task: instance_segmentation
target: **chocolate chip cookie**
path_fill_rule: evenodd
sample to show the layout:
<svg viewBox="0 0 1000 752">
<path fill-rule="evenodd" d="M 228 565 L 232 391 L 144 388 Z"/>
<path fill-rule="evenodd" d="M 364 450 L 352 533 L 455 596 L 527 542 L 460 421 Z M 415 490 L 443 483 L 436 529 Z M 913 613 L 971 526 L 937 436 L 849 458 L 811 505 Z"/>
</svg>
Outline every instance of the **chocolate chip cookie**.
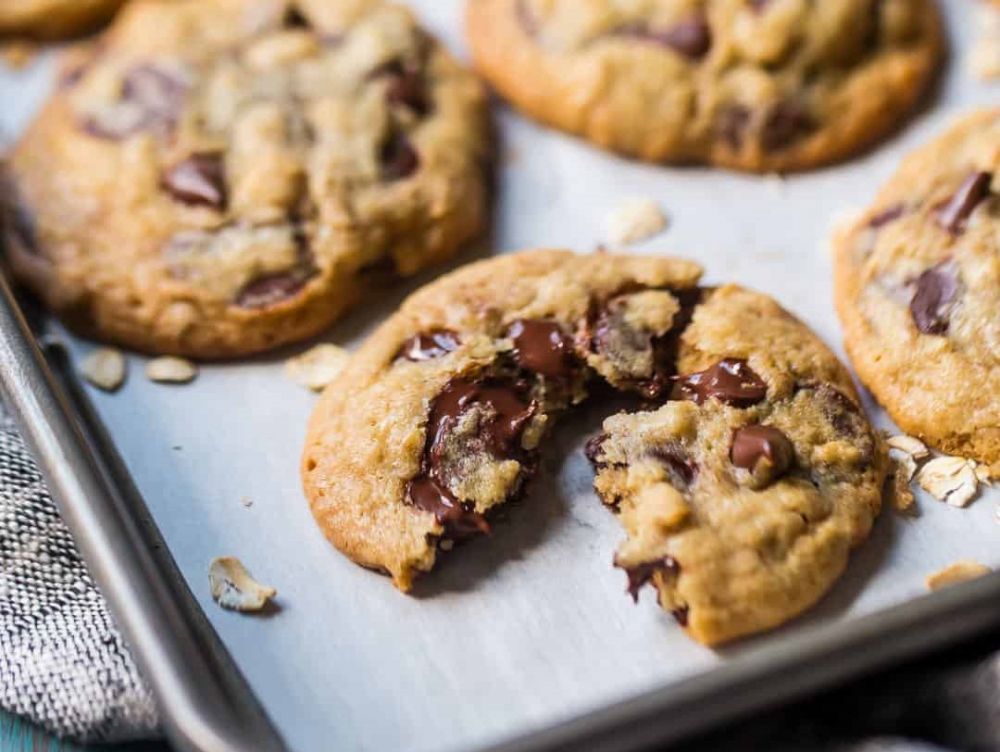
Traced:
<svg viewBox="0 0 1000 752">
<path fill-rule="evenodd" d="M 767 297 L 734 287 L 699 288 L 700 267 L 683 260 L 541 250 L 495 258 L 466 267 L 417 292 L 363 346 L 324 393 L 311 419 L 302 462 L 303 485 L 318 523 L 330 540 L 356 563 L 388 573 L 404 592 L 454 543 L 489 532 L 491 512 L 518 497 L 538 467 L 539 454 L 554 420 L 600 386 L 633 394 L 642 411 L 613 417 L 587 450 L 598 469 L 597 491 L 621 517 L 629 537 L 615 559 L 627 572 L 633 592 L 646 580 L 660 588 L 662 602 L 700 642 L 715 643 L 776 625 L 811 605 L 843 571 L 850 548 L 864 539 L 879 508 L 884 468 L 883 452 L 860 409 L 848 373 L 812 333 Z"/>
<path fill-rule="evenodd" d="M 861 378 L 901 428 L 948 453 L 976 459 L 1000 471 L 1000 297 L 1000 110 L 987 110 L 967 116 L 940 137 L 908 157 L 861 218 L 838 235 L 835 243 L 836 305 L 845 330 L 846 348 Z"/>
<path fill-rule="evenodd" d="M 141 0 L 126 7 L 109 33 L 91 52 L 69 60 L 59 89 L 12 155 L 4 189 L 11 260 L 17 274 L 73 327 L 86 334 L 141 350 L 205 358 L 238 356 L 311 336 L 394 275 L 409 275 L 448 258 L 484 225 L 487 201 L 484 175 L 491 143 L 483 87 L 398 5 L 368 0 Z"/>
<path fill-rule="evenodd" d="M 882 137 L 905 117 L 932 78 L 942 49 L 940 19 L 932 0 L 683 0 L 647 0 L 625 3 L 612 0 L 469 0 L 467 30 L 477 66 L 500 93 L 531 117 L 619 152 L 651 161 L 699 162 L 752 171 L 798 171 L 841 159 Z"/>
<path fill-rule="evenodd" d="M 124 0 L 6 0 L 0 4 L 0 35 L 15 35 L 47 40 L 71 37 L 89 31 L 112 16 L 115 11 L 123 4 Z"/>
</svg>

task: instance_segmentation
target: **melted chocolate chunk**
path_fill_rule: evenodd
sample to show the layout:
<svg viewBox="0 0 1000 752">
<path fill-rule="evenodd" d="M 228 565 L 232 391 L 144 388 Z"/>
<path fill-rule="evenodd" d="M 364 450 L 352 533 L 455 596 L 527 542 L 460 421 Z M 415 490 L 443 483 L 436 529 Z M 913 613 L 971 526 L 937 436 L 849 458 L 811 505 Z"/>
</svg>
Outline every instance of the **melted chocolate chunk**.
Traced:
<svg viewBox="0 0 1000 752">
<path fill-rule="evenodd" d="M 760 137 L 762 146 L 765 151 L 778 151 L 789 147 L 812 131 L 815 126 L 813 119 L 803 105 L 793 100 L 787 100 L 774 106 L 768 113 L 763 125 Z"/>
<path fill-rule="evenodd" d="M 918 329 L 924 334 L 942 335 L 948 332 L 950 315 L 959 293 L 959 285 L 953 264 L 946 262 L 924 271 L 916 280 L 914 294 L 910 304 L 911 316 Z"/>
<path fill-rule="evenodd" d="M 226 207 L 227 197 L 223 156 L 218 153 L 196 153 L 170 168 L 163 176 L 162 185 L 172 196 L 183 203 L 195 205 L 204 205 L 220 210 Z"/>
<path fill-rule="evenodd" d="M 419 157 L 408 137 L 404 134 L 396 132 L 384 144 L 380 153 L 380 161 L 382 168 L 382 179 L 386 181 L 393 181 L 403 179 L 415 173 L 419 166 Z"/>
<path fill-rule="evenodd" d="M 248 309 L 261 309 L 269 307 L 294 297 L 301 292 L 308 279 L 298 270 L 262 277 L 247 284 L 237 295 L 236 304 L 240 307 Z"/>
<path fill-rule="evenodd" d="M 466 537 L 477 532 L 488 532 L 489 528 L 482 516 L 471 510 L 453 495 L 443 474 L 442 466 L 447 438 L 467 411 L 478 405 L 488 408 L 490 415 L 489 421 L 481 425 L 477 437 L 494 457 L 504 459 L 513 457 L 525 459 L 519 440 L 527 424 L 538 410 L 538 404 L 524 399 L 521 385 L 494 380 L 478 382 L 457 378 L 449 382 L 432 403 L 427 426 L 427 437 L 421 464 L 421 474 L 410 482 L 407 496 L 411 504 L 434 514 L 451 537 Z"/>
<path fill-rule="evenodd" d="M 606 463 L 599 459 L 603 449 L 603 443 L 607 440 L 608 436 L 604 432 L 590 437 L 585 444 L 584 453 L 587 458 L 595 468 L 599 470 L 606 466 Z"/>
<path fill-rule="evenodd" d="M 868 227 L 873 229 L 877 229 L 893 222 L 899 218 L 905 213 L 906 207 L 902 204 L 896 204 L 878 213 L 869 220 Z"/>
<path fill-rule="evenodd" d="M 974 172 L 967 177 L 952 197 L 937 209 L 937 222 L 944 229 L 953 234 L 961 233 L 964 229 L 968 218 L 980 203 L 988 197 L 992 180 L 992 173 L 986 172 Z"/>
<path fill-rule="evenodd" d="M 310 29 L 311 25 L 309 21 L 297 6 L 291 4 L 287 9 L 282 20 L 283 27 L 287 29 Z"/>
<path fill-rule="evenodd" d="M 737 150 L 742 146 L 746 132 L 752 118 L 751 110 L 743 105 L 733 104 L 722 107 L 716 116 L 715 129 L 718 134 L 732 149 Z"/>
<path fill-rule="evenodd" d="M 689 59 L 698 60 L 707 54 L 711 46 L 711 30 L 703 15 L 693 15 L 663 29 L 652 29 L 645 23 L 641 22 L 624 25 L 615 31 L 615 35 L 632 37 L 639 40 L 656 44 L 671 49 Z"/>
<path fill-rule="evenodd" d="M 679 301 L 680 309 L 675 315 L 670 330 L 661 336 L 655 336 L 649 331 L 636 329 L 628 325 L 625 316 L 628 294 L 646 289 L 640 287 L 606 301 L 601 307 L 594 307 L 588 314 L 589 346 L 592 352 L 604 355 L 627 371 L 627 359 L 630 354 L 650 352 L 652 357 L 652 373 L 634 378 L 631 384 L 641 395 L 650 400 L 660 399 L 668 389 L 674 372 L 678 344 L 681 335 L 691 321 L 695 307 L 700 302 L 703 291 L 699 288 L 668 290 Z"/>
<path fill-rule="evenodd" d="M 711 398 L 736 407 L 748 407 L 758 403 L 765 399 L 767 392 L 767 385 L 748 365 L 745 360 L 726 358 L 702 372 L 676 377 L 676 398 L 687 399 L 700 404 Z"/>
<path fill-rule="evenodd" d="M 688 625 L 690 608 L 687 604 L 679 608 L 672 610 L 671 613 L 673 617 L 681 627 L 687 627 Z"/>
<path fill-rule="evenodd" d="M 559 324 L 551 321 L 521 319 L 512 323 L 507 333 L 514 343 L 513 357 L 521 368 L 553 378 L 568 378 L 574 371 L 573 343 L 571 338 L 563 332 Z"/>
<path fill-rule="evenodd" d="M 487 405 L 494 414 L 489 423 L 481 427 L 480 436 L 496 457 L 505 458 L 518 453 L 517 443 L 526 425 L 537 411 L 537 404 L 525 401 L 514 386 L 500 382 L 473 382 L 462 379 L 453 379 L 433 402 L 427 429 L 430 440 L 430 453 L 432 461 L 446 433 L 453 428 L 463 414 L 475 404 Z"/>
<path fill-rule="evenodd" d="M 430 109 L 426 95 L 426 87 L 423 73 L 419 68 L 397 59 L 393 59 L 379 66 L 369 75 L 369 79 L 388 79 L 388 83 L 386 95 L 389 102 L 394 105 L 407 107 L 419 115 L 426 115 Z"/>
<path fill-rule="evenodd" d="M 413 362 L 422 362 L 442 357 L 457 349 L 461 342 L 457 333 L 447 329 L 435 329 L 428 332 L 417 334 L 407 339 L 401 347 L 395 359 L 403 359 Z"/>
<path fill-rule="evenodd" d="M 119 123 L 115 122 L 113 116 L 107 119 L 91 117 L 84 124 L 84 130 L 95 137 L 114 140 L 121 139 L 143 130 L 149 130 L 162 137 L 168 136 L 176 127 L 178 114 L 187 91 L 186 85 L 168 73 L 152 65 L 143 65 L 132 69 L 125 77 L 122 88 L 122 101 L 138 107 L 138 116 Z"/>
<path fill-rule="evenodd" d="M 653 448 L 649 454 L 665 464 L 669 468 L 673 485 L 683 488 L 691 484 L 697 476 L 698 470 L 698 464 L 688 456 L 686 452 L 678 445 L 670 444 Z"/>
<path fill-rule="evenodd" d="M 641 588 L 652 580 L 653 576 L 659 571 L 674 576 L 679 575 L 681 570 L 680 564 L 670 555 L 657 560 L 629 567 L 624 567 L 615 559 L 615 566 L 624 569 L 628 578 L 627 591 L 635 603 L 638 601 L 638 593 Z"/>
<path fill-rule="evenodd" d="M 771 426 L 759 425 L 752 425 L 735 430 L 730 455 L 732 463 L 737 467 L 753 472 L 761 460 L 769 461 L 773 469 L 768 475 L 771 482 L 787 472 L 794 459 L 794 448 L 791 442 L 783 432 Z"/>
<path fill-rule="evenodd" d="M 407 496 L 412 505 L 434 515 L 437 520 L 446 530 L 450 537 L 460 539 L 480 534 L 490 534 L 490 527 L 485 517 L 459 502 L 452 493 L 430 476 L 421 476 L 408 483 Z"/>
</svg>

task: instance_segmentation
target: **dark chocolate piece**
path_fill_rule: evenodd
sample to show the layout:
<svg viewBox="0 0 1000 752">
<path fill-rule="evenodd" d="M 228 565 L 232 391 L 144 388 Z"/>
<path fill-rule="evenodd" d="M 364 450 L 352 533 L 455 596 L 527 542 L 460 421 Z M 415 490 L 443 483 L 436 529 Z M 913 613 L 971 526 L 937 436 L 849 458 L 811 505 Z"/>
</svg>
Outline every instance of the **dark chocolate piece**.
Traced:
<svg viewBox="0 0 1000 752">
<path fill-rule="evenodd" d="M 731 461 L 737 467 L 753 472 L 761 461 L 767 461 L 772 466 L 767 475 L 770 483 L 786 473 L 794 459 L 794 448 L 791 442 L 783 432 L 773 426 L 759 425 L 751 425 L 735 430 L 730 452 Z"/>
<path fill-rule="evenodd" d="M 924 334 L 942 335 L 947 333 L 949 326 L 949 318 L 959 293 L 959 283 L 956 276 L 954 265 L 949 262 L 945 262 L 924 271 L 916 280 L 914 294 L 910 304 L 911 316 L 918 329 Z"/>
<path fill-rule="evenodd" d="M 408 137 L 404 134 L 396 132 L 384 144 L 380 153 L 380 161 L 382 168 L 382 179 L 386 181 L 393 181 L 403 179 L 415 173 L 419 166 L 419 157 Z"/>
<path fill-rule="evenodd" d="M 227 201 L 224 163 L 221 153 L 195 153 L 166 171 L 162 180 L 163 187 L 176 199 L 186 204 L 207 206 L 217 209 L 224 209 Z"/>
<path fill-rule="evenodd" d="M 439 358 L 457 349 L 461 342 L 457 333 L 447 329 L 435 329 L 428 332 L 418 334 L 406 339 L 400 349 L 395 359 L 403 359 L 413 362 L 422 362 Z"/>
<path fill-rule="evenodd" d="M 261 309 L 269 307 L 294 297 L 301 292 L 308 279 L 298 270 L 262 277 L 247 284 L 237 295 L 236 304 L 242 308 L 251 309 Z"/>
<path fill-rule="evenodd" d="M 736 407 L 749 407 L 765 399 L 767 392 L 767 385 L 748 365 L 745 360 L 729 358 L 725 358 L 704 371 L 682 376 L 676 378 L 676 397 L 690 400 L 700 404 L 711 398 Z"/>
<path fill-rule="evenodd" d="M 967 177 L 950 199 L 937 209 L 937 222 L 944 229 L 953 234 L 961 233 L 964 229 L 968 218 L 980 203 L 988 197 L 992 180 L 992 173 L 986 172 L 974 172 Z"/>
<path fill-rule="evenodd" d="M 521 319 L 512 323 L 507 333 L 514 343 L 513 357 L 521 368 L 553 378 L 568 378 L 574 371 L 573 343 L 571 338 L 563 332 L 558 323 L 550 321 Z"/>
<path fill-rule="evenodd" d="M 638 594 L 640 589 L 652 580 L 653 576 L 658 572 L 663 572 L 675 576 L 679 575 L 681 570 L 680 564 L 671 556 L 663 556 L 663 558 L 629 567 L 624 566 L 615 559 L 615 566 L 625 570 L 628 579 L 627 590 L 634 602 L 638 602 Z"/>
</svg>

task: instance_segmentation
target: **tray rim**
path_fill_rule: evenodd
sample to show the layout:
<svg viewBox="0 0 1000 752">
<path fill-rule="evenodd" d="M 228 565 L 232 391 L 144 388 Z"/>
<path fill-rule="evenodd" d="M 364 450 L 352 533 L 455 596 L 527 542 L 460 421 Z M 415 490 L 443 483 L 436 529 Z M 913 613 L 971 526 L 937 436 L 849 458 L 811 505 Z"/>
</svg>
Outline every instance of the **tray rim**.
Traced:
<svg viewBox="0 0 1000 752">
<path fill-rule="evenodd" d="M 143 501 L 68 362 L 64 348 L 57 342 L 40 342 L 0 268 L 0 392 L 33 452 L 58 506 L 159 704 L 169 739 L 179 749 L 201 752 L 280 751 L 287 749 L 179 573 Z M 628 750 L 675 741 L 745 715 L 833 685 L 979 634 L 1000 624 L 1000 571 L 977 580 L 935 592 L 865 616 L 810 626 L 689 678 L 663 686 L 480 749 L 496 752 L 570 752 L 585 742 L 589 750 Z"/>
</svg>

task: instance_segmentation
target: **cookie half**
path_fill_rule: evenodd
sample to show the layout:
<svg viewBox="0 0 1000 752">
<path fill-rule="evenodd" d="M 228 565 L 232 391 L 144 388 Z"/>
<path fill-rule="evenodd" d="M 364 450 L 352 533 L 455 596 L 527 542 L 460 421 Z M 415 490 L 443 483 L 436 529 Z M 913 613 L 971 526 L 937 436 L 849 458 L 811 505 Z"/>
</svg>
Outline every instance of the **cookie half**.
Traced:
<svg viewBox="0 0 1000 752">
<path fill-rule="evenodd" d="M 871 208 L 835 239 L 836 306 L 844 327 L 846 347 L 860 378 L 903 430 L 948 453 L 976 459 L 1000 470 L 1000 295 L 1000 110 L 987 110 L 963 118 L 946 133 L 905 159 L 896 175 L 883 187 Z"/>
<path fill-rule="evenodd" d="M 61 39 L 76 36 L 91 30 L 111 17 L 125 0 L 7 0 L 0 5 L 0 35 L 14 35 L 46 40 Z"/>
<path fill-rule="evenodd" d="M 490 148 L 488 118 L 482 85 L 417 25 L 409 10 L 377 0 L 141 0 L 126 7 L 109 33 L 86 55 L 68 61 L 62 85 L 12 154 L 5 182 L 8 236 L 14 271 L 77 331 L 144 351 L 208 358 L 239 356 L 311 336 L 394 274 L 405 276 L 450 257 L 484 226 L 487 202 L 484 172 Z"/>
<path fill-rule="evenodd" d="M 682 260 L 541 250 L 500 257 L 468 266 L 420 290 L 364 344 L 321 398 L 310 421 L 302 463 L 304 487 L 317 523 L 337 548 L 361 565 L 388 573 L 404 592 L 454 543 L 489 531 L 491 512 L 519 496 L 538 466 L 539 453 L 554 419 L 583 400 L 600 383 L 634 395 L 661 410 L 609 419 L 604 436 L 590 446 L 602 498 L 621 513 L 629 538 L 617 557 L 635 584 L 648 578 L 660 587 L 664 606 L 685 616 L 682 621 L 694 638 L 711 644 L 781 623 L 814 602 L 843 571 L 849 549 L 865 537 L 879 506 L 884 469 L 881 451 L 858 405 L 849 376 L 833 355 L 801 324 L 766 297 L 737 288 L 701 289 L 699 266 Z M 728 459 L 733 441 L 762 427 L 781 432 L 780 459 L 763 459 L 770 447 L 749 448 L 735 464 Z M 678 413 L 677 434 L 655 435 L 670 412 Z M 676 595 L 666 570 L 683 584 Z M 719 572 L 743 579 L 711 581 Z M 705 543 L 697 557 L 689 548 Z M 673 566 L 660 565 L 676 553 Z"/>
<path fill-rule="evenodd" d="M 617 511 L 628 536 L 615 555 L 615 564 L 625 570 L 633 597 L 646 582 L 655 586 L 661 603 L 698 642 L 715 644 L 777 626 L 815 603 L 844 571 L 850 550 L 865 539 L 880 508 L 886 463 L 879 442 L 865 416 L 846 370 L 816 336 L 768 297 L 732 285 L 705 293 L 680 341 L 677 379 L 671 400 L 658 409 L 610 417 L 587 451 L 597 470 L 595 486 L 603 501 Z"/>
<path fill-rule="evenodd" d="M 943 47 L 940 20 L 932 0 L 840 0 L 831 3 L 800 0 L 723 0 L 620 2 L 613 0 L 469 0 L 467 32 L 478 68 L 503 96 L 531 117 L 621 153 L 652 161 L 701 162 L 750 171 L 797 171 L 842 159 L 884 136 L 908 114 L 934 74 Z"/>
</svg>

